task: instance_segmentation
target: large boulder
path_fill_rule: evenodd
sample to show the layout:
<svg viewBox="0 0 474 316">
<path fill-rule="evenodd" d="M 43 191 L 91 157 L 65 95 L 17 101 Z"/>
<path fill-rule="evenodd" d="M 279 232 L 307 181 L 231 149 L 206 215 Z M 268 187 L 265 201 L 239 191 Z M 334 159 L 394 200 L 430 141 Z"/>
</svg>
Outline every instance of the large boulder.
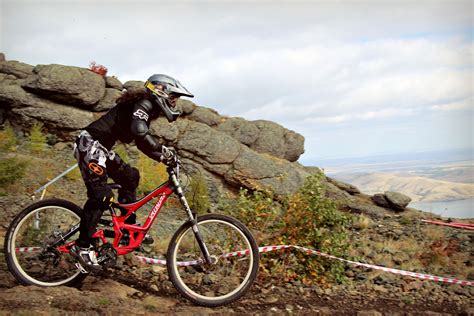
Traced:
<svg viewBox="0 0 474 316">
<path fill-rule="evenodd" d="M 57 135 L 60 140 L 72 140 L 79 130 L 86 126 L 93 121 L 93 116 L 91 112 L 68 106 L 55 104 L 51 102 L 40 102 L 34 106 L 25 107 L 12 109 L 8 116 L 13 125 L 17 126 L 20 125 L 24 128 L 28 128 L 36 121 L 43 123 L 47 130 Z"/>
<path fill-rule="evenodd" d="M 258 152 L 270 153 L 273 156 L 285 159 L 291 161 L 296 161 L 304 151 L 304 137 L 294 132 L 287 129 L 276 123 L 269 121 L 260 120 L 254 122 L 260 131 L 259 136 L 256 141 L 251 147 Z"/>
<path fill-rule="evenodd" d="M 387 192 L 384 192 L 386 198 L 390 205 L 397 211 L 404 211 L 405 209 L 411 201 L 411 198 L 401 193 L 397 192 L 385 191 Z"/>
<path fill-rule="evenodd" d="M 76 67 L 53 64 L 51 65 L 38 65 L 33 70 L 33 74 L 27 77 L 24 86 L 26 89 L 51 100 L 66 104 L 92 109 L 105 95 L 105 81 L 103 77 L 87 69 Z"/>
<path fill-rule="evenodd" d="M 261 120 L 255 121 L 250 121 L 240 118 L 229 118 L 221 120 L 224 121 L 216 128 L 230 135 L 257 152 L 269 154 L 275 157 L 285 159 L 292 162 L 296 161 L 304 152 L 304 137 L 294 132 L 289 130 L 274 122 Z"/>
<path fill-rule="evenodd" d="M 220 123 L 221 119 L 222 119 L 216 111 L 208 108 L 202 107 L 196 107 L 192 113 L 186 118 L 188 118 L 197 122 L 203 123 L 211 127 L 216 126 Z"/>
<path fill-rule="evenodd" d="M 12 75 L 16 77 L 16 78 L 20 78 L 22 79 L 27 77 L 33 73 L 33 71 L 34 67 L 28 64 L 19 62 L 17 61 L 0 61 L 0 73 Z"/>
<path fill-rule="evenodd" d="M 128 90 L 131 89 L 140 89 L 144 88 L 145 82 L 141 81 L 133 80 L 129 81 L 128 81 L 123 84 L 123 88 Z"/>
<path fill-rule="evenodd" d="M 359 189 L 353 185 L 334 179 L 335 178 L 326 177 L 327 181 L 332 184 L 334 185 L 341 190 L 342 190 L 352 195 L 361 193 Z"/>
<path fill-rule="evenodd" d="M 197 107 L 197 105 L 191 101 L 190 101 L 186 99 L 178 99 L 177 104 L 178 109 L 179 109 L 183 116 L 184 115 L 188 115 L 192 113 Z"/>
<path fill-rule="evenodd" d="M 113 76 L 107 76 L 105 79 L 107 88 L 111 88 L 116 89 L 121 91 L 123 88 L 123 86 L 119 79 Z"/>
<path fill-rule="evenodd" d="M 16 80 L 12 80 L 11 78 L 5 77 L 0 82 L 0 107 L 8 109 L 18 107 L 35 106 L 41 104 L 45 100 L 41 98 L 24 90 L 20 85 L 16 84 Z"/>
<path fill-rule="evenodd" d="M 389 202 L 385 196 L 385 195 L 381 193 L 377 193 L 372 196 L 372 199 L 375 204 L 382 207 L 386 207 L 386 208 L 390 207 L 390 203 Z"/>
<path fill-rule="evenodd" d="M 241 148 L 241 144 L 228 135 L 217 131 L 204 124 L 188 120 L 184 130 L 182 125 L 180 132 L 179 138 L 176 144 L 177 148 L 194 154 L 211 164 L 231 164 L 236 159 L 240 152 Z"/>
<path fill-rule="evenodd" d="M 303 183 L 308 174 L 304 168 L 296 164 L 265 154 L 260 154 L 242 144 L 237 140 L 229 135 L 205 124 L 185 119 L 182 119 L 171 125 L 160 119 L 152 123 L 151 130 L 155 135 L 165 141 L 167 145 L 175 147 L 182 156 L 200 165 L 207 171 L 223 178 L 227 184 L 235 188 L 244 187 L 252 190 L 271 189 L 278 195 L 282 195 L 296 191 Z"/>
<path fill-rule="evenodd" d="M 20 80 L 16 77 L 13 75 L 0 73 L 0 86 L 6 85 L 17 84 Z"/>
<path fill-rule="evenodd" d="M 250 147 L 254 144 L 259 136 L 259 130 L 257 126 L 253 122 L 245 120 L 246 119 L 235 117 L 224 119 L 224 122 L 217 127 L 218 130 L 230 135 L 241 143 L 246 145 Z"/>
<path fill-rule="evenodd" d="M 53 102 L 47 99 L 42 98 L 26 91 L 21 86 L 14 84 L 4 84 L 0 81 L 0 107 L 6 109 L 5 115 L 13 125 L 20 129 L 27 129 L 36 121 L 42 122 L 48 130 L 57 135 L 63 140 L 72 139 L 75 132 L 92 122 L 94 118 L 92 113 L 88 111 Z"/>
</svg>

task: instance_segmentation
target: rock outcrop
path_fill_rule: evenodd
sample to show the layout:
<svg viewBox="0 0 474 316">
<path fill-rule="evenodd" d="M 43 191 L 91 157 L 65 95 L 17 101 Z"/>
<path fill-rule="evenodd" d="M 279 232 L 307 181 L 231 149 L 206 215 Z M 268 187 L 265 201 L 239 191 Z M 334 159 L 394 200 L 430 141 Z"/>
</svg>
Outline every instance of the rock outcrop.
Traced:
<svg viewBox="0 0 474 316">
<path fill-rule="evenodd" d="M 99 75 L 87 69 L 77 67 L 58 65 L 55 64 L 51 65 L 39 65 L 33 68 L 33 74 L 27 76 L 23 87 L 27 90 L 51 100 L 74 106 L 79 106 L 90 109 L 100 101 L 105 96 L 105 80 Z"/>
<path fill-rule="evenodd" d="M 200 170 L 209 181 L 211 195 L 215 201 L 223 192 L 243 187 L 252 190 L 271 189 L 278 195 L 283 195 L 297 191 L 304 182 L 306 177 L 318 170 L 301 166 L 297 161 L 304 152 L 304 137 L 273 122 L 261 120 L 251 121 L 236 117 L 225 117 L 212 109 L 199 106 L 188 100 L 179 100 L 178 105 L 183 115 L 175 122 L 170 124 L 162 117 L 152 123 L 151 132 L 167 145 L 175 147 L 188 165 Z M 123 89 L 143 88 L 144 81 L 128 81 L 123 84 L 115 77 L 103 77 L 85 68 L 59 65 L 43 65 L 33 66 L 15 61 L 0 61 L 0 124 L 7 120 L 17 129 L 28 129 L 35 120 L 42 122 L 47 131 L 60 141 L 72 141 L 82 127 L 87 125 L 113 106 L 122 93 Z M 338 200 L 346 208 L 359 210 L 361 192 L 354 186 L 328 178 L 325 184 L 328 196 Z M 399 196 L 386 192 L 383 198 L 388 202 L 382 205 L 377 198 L 363 200 L 368 206 L 381 209 L 385 208 L 404 209 L 408 203 Z"/>
</svg>

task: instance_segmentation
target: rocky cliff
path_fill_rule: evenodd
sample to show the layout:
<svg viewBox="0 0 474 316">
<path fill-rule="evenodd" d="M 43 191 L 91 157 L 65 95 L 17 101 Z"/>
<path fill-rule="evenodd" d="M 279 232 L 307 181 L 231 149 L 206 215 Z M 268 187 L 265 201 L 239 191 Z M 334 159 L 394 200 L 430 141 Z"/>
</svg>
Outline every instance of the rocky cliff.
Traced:
<svg viewBox="0 0 474 316">
<path fill-rule="evenodd" d="M 200 170 L 207 178 L 212 198 L 216 201 L 219 195 L 242 187 L 250 190 L 271 189 L 279 196 L 294 192 L 302 185 L 306 177 L 319 169 L 304 167 L 296 161 L 304 151 L 304 137 L 273 122 L 261 120 L 249 121 L 242 118 L 223 116 L 211 109 L 197 105 L 187 100 L 180 100 L 179 105 L 183 114 L 176 122 L 170 124 L 162 117 L 151 124 L 151 132 L 165 144 L 175 148 L 186 164 Z M 138 81 L 121 82 L 116 77 L 103 77 L 85 68 L 53 64 L 32 66 L 18 61 L 5 60 L 2 53 L 0 59 L 0 125 L 7 121 L 17 130 L 26 130 L 36 121 L 42 122 L 48 133 L 52 134 L 57 141 L 71 142 L 81 129 L 111 108 L 124 89 L 143 86 L 144 82 Z M 408 203 L 405 198 L 388 193 L 374 198 L 363 194 L 353 186 L 328 178 L 325 184 L 329 196 L 339 201 L 342 208 L 355 212 L 369 213 L 382 216 L 387 211 L 402 211 Z"/>
</svg>

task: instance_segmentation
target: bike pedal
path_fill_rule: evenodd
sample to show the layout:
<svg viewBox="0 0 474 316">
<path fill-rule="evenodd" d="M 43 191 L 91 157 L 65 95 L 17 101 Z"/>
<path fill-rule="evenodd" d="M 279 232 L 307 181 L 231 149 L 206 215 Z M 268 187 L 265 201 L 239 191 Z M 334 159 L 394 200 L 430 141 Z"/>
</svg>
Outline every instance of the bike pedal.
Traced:
<svg viewBox="0 0 474 316">
<path fill-rule="evenodd" d="M 154 243 L 154 240 L 152 236 L 147 234 L 146 234 L 143 240 L 142 241 L 143 244 L 150 245 Z"/>
</svg>

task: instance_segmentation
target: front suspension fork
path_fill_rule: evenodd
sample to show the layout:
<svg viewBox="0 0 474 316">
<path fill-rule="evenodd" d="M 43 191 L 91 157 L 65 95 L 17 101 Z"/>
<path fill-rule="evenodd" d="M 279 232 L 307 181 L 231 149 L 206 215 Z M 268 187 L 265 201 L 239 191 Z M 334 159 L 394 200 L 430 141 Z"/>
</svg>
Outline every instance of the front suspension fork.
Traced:
<svg viewBox="0 0 474 316">
<path fill-rule="evenodd" d="M 213 262 L 212 258 L 206 245 L 199 231 L 197 219 L 197 214 L 193 213 L 190 208 L 182 189 L 178 181 L 177 180 L 176 175 L 172 174 L 171 178 L 173 183 L 175 186 L 175 191 L 179 198 L 181 203 L 187 214 L 189 219 L 193 224 L 192 228 L 195 238 L 207 264 L 212 264 Z"/>
</svg>

